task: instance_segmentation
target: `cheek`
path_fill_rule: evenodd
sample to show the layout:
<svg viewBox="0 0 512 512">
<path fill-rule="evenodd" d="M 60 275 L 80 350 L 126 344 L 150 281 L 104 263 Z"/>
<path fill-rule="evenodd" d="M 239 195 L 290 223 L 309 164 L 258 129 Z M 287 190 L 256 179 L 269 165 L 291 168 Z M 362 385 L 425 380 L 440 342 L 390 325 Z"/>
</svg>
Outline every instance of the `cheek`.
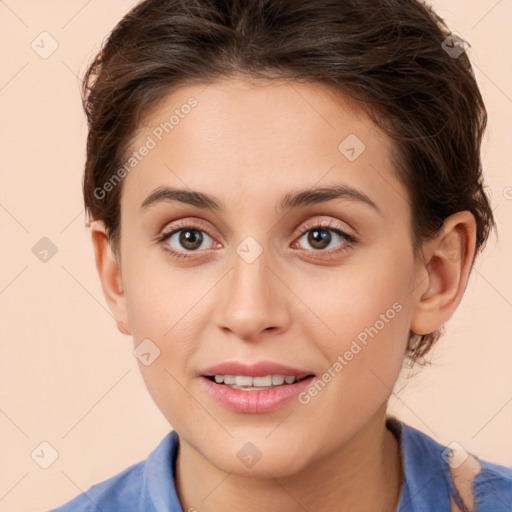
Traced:
<svg viewBox="0 0 512 512">
<path fill-rule="evenodd" d="M 126 306 L 135 349 L 141 343 L 148 343 L 148 339 L 154 345 L 153 349 L 159 355 L 148 366 L 142 361 L 138 362 L 141 373 L 149 392 L 162 411 L 166 411 L 170 396 L 172 404 L 186 399 L 186 393 L 180 384 L 184 384 L 187 377 L 187 363 L 196 349 L 196 343 L 204 326 L 205 318 L 211 318 L 203 313 L 204 300 L 212 286 L 210 277 L 203 271 L 201 275 L 193 268 L 172 268 L 162 254 L 139 254 L 133 250 L 123 263 L 123 271 L 126 282 Z"/>
<path fill-rule="evenodd" d="M 381 247 L 374 257 L 344 269 L 324 282 L 323 292 L 315 295 L 315 308 L 327 329 L 313 331 L 310 326 L 304 326 L 311 340 L 316 340 L 328 363 L 327 369 L 342 377 L 334 387 L 342 386 L 356 390 L 359 399 L 376 394 L 380 397 L 379 389 L 385 394 L 390 392 L 401 369 L 408 340 L 412 305 L 411 283 L 414 263 L 406 251 L 394 251 L 391 243 L 387 251 Z"/>
<path fill-rule="evenodd" d="M 202 297 L 207 293 L 211 285 L 207 274 L 194 268 L 179 268 L 168 261 L 162 249 L 155 249 L 151 251 L 135 251 L 127 258 L 126 265 L 123 270 L 127 283 L 126 303 L 127 311 L 135 340 L 146 337 L 154 337 L 161 340 L 165 343 L 189 321 Z"/>
<path fill-rule="evenodd" d="M 362 342 L 373 334 L 383 340 L 396 338 L 404 329 L 404 325 L 408 323 L 408 312 L 412 298 L 411 289 L 412 278 L 414 269 L 412 260 L 391 253 L 387 258 L 384 250 L 375 251 L 375 258 L 365 257 L 364 261 L 358 261 L 346 267 L 341 267 L 335 272 L 319 280 L 308 280 L 307 288 L 301 291 L 306 296 L 329 332 L 325 339 L 326 346 L 329 352 L 344 347 L 346 342 L 359 337 Z"/>
<path fill-rule="evenodd" d="M 139 368 L 147 389 L 156 405 L 174 428 L 179 428 L 183 411 L 178 404 L 190 403 L 190 393 L 185 389 L 188 385 L 187 362 L 196 349 L 194 340 L 199 339 L 198 328 L 194 314 L 200 309 L 192 306 L 198 302 L 197 290 L 176 279 L 171 282 L 165 279 L 165 273 L 154 273 L 161 278 L 155 279 L 145 271 L 140 277 L 139 284 L 131 289 L 132 294 L 126 299 L 133 338 L 134 348 L 150 339 L 158 355 L 149 365 L 145 365 L 143 360 L 138 362 Z M 185 416 L 190 419 L 197 412 L 192 408 Z"/>
</svg>

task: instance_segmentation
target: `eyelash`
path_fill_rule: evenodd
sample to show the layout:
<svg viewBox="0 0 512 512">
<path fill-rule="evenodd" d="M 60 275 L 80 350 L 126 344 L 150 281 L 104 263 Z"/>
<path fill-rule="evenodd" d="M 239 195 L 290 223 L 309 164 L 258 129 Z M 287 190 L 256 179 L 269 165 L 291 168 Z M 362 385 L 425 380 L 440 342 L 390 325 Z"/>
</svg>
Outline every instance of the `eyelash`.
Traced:
<svg viewBox="0 0 512 512">
<path fill-rule="evenodd" d="M 317 252 L 326 255 L 341 254 L 351 249 L 358 241 L 356 238 L 341 230 L 331 227 L 331 221 L 325 223 L 320 222 L 305 224 L 303 229 L 297 237 L 298 240 L 305 234 L 315 229 L 319 229 L 333 232 L 345 239 L 347 241 L 337 248 L 326 250 L 307 250 L 310 252 Z M 170 237 L 176 233 L 187 229 L 199 231 L 206 233 L 211 239 L 215 238 L 206 230 L 199 226 L 195 226 L 189 222 L 184 221 L 173 226 L 171 230 L 166 231 L 157 237 L 157 242 L 164 244 L 164 248 L 174 259 L 189 259 L 194 257 L 193 253 L 199 251 L 192 251 L 186 252 L 178 251 L 165 243 Z"/>
</svg>

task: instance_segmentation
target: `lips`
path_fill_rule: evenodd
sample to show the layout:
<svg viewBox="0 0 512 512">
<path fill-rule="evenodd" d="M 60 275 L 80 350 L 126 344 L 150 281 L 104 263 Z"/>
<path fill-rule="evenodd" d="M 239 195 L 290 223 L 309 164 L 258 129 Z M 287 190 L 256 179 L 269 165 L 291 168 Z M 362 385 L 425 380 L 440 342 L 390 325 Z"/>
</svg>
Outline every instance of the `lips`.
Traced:
<svg viewBox="0 0 512 512">
<path fill-rule="evenodd" d="M 250 364 L 236 361 L 227 361 L 216 365 L 205 368 L 198 373 L 202 376 L 209 377 L 217 375 L 235 375 L 242 376 L 263 377 L 269 375 L 295 376 L 298 380 L 315 374 L 311 371 L 292 367 L 269 361 L 262 361 Z"/>
<path fill-rule="evenodd" d="M 199 373 L 200 386 L 208 395 L 225 408 L 235 413 L 254 414 L 270 413 L 290 403 L 311 384 L 315 377 L 314 372 L 301 368 L 289 366 L 270 361 L 262 361 L 250 364 L 237 361 L 227 361 L 222 363 L 202 369 Z M 234 381 L 235 385 L 224 382 L 227 378 L 229 382 Z M 251 381 L 251 386 L 246 387 L 249 380 Z M 269 376 L 273 382 L 269 385 Z M 235 383 L 239 380 L 241 385 Z"/>
<path fill-rule="evenodd" d="M 219 384 L 202 375 L 199 379 L 201 389 L 211 398 L 228 411 L 243 414 L 258 414 L 271 413 L 281 408 L 287 407 L 294 402 L 300 394 L 304 392 L 311 384 L 315 378 L 314 376 L 307 377 L 291 384 L 286 384 L 268 387 L 254 388 L 249 388 Z"/>
</svg>

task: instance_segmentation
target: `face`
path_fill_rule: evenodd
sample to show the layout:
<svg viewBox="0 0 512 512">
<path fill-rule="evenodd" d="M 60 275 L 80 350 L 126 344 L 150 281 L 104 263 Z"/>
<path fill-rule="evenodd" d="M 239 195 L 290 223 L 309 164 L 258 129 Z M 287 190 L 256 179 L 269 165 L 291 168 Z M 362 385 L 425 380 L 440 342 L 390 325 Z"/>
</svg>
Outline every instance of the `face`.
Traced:
<svg viewBox="0 0 512 512">
<path fill-rule="evenodd" d="M 391 142 L 362 112 L 322 85 L 279 82 L 255 84 L 233 78 L 207 85 L 188 86 L 172 94 L 147 116 L 131 147 L 141 158 L 124 179 L 121 202 L 121 238 L 120 251 L 127 326 L 137 347 L 144 339 L 150 354 L 139 366 L 151 396 L 181 438 L 214 466 L 241 474 L 286 476 L 306 467 L 346 445 L 383 410 L 401 368 L 411 323 L 415 267 L 410 234 L 410 209 L 405 188 L 398 180 L 390 160 Z M 299 383 L 263 390 L 234 390 L 205 378 L 207 368 L 226 362 L 252 364 L 264 361 L 279 364 L 313 376 Z M 153 195 L 165 188 L 206 194 L 214 199 L 208 206 L 172 199 L 168 193 Z M 238 463 L 240 449 L 250 452 L 249 441 L 263 456 L 252 469 Z M 337 187 L 341 195 L 299 194 L 303 190 Z M 280 375 L 285 369 L 262 367 L 257 375 Z M 219 370 L 223 374 L 245 374 L 235 369 Z"/>
</svg>

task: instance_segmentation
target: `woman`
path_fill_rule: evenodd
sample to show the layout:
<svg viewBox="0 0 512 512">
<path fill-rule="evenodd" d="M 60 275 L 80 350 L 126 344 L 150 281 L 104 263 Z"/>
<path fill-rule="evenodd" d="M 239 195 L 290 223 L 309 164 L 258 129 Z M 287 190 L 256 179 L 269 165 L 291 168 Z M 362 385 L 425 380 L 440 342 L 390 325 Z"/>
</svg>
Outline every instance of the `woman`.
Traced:
<svg viewBox="0 0 512 512">
<path fill-rule="evenodd" d="M 431 9 L 416 0 L 145 0 L 121 20 L 86 73 L 83 94 L 89 125 L 84 191 L 97 267 L 105 296 L 120 331 L 133 337 L 136 357 L 149 392 L 173 429 L 146 459 L 90 489 L 56 511 L 216 511 L 221 510 L 268 511 L 509 511 L 512 504 L 512 470 L 469 454 L 457 446 L 445 447 L 386 413 L 388 398 L 405 361 L 422 361 L 461 301 L 474 262 L 495 224 L 483 183 L 479 148 L 486 123 L 486 111 L 467 56 L 465 42 L 453 35 Z"/>
</svg>

